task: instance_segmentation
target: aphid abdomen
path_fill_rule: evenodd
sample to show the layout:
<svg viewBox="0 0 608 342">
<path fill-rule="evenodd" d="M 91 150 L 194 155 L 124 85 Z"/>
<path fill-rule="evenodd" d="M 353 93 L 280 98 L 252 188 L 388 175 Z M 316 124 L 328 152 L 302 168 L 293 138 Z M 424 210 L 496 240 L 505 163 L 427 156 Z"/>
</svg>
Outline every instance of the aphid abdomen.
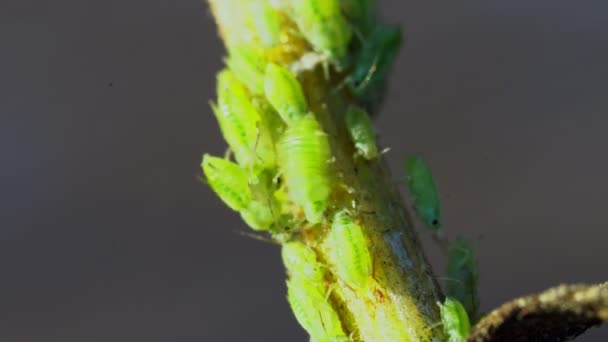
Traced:
<svg viewBox="0 0 608 342">
<path fill-rule="evenodd" d="M 321 128 L 313 114 L 310 113 L 295 123 L 285 131 L 278 147 L 281 167 L 286 183 L 289 196 L 291 200 L 303 208 L 308 221 L 312 223 L 320 222 L 326 209 L 330 190 L 329 177 L 329 165 L 330 151 L 328 138 Z"/>
<path fill-rule="evenodd" d="M 291 308 L 297 320 L 300 324 L 314 340 L 321 340 L 325 338 L 325 332 L 319 312 L 314 303 L 324 302 L 323 296 L 314 288 L 309 287 L 305 282 L 299 281 L 293 281 L 289 280 L 287 284 L 288 291 L 287 298 Z"/>
<path fill-rule="evenodd" d="M 300 84 L 294 75 L 288 69 L 270 62 L 266 68 L 264 83 L 265 95 L 269 102 L 276 110 L 285 123 L 290 125 L 302 118 L 306 115 L 307 104 Z"/>
<path fill-rule="evenodd" d="M 324 276 L 324 272 L 321 265 L 318 262 L 315 252 L 303 243 L 298 241 L 294 241 L 283 244 L 281 253 L 282 255 L 283 262 L 290 277 L 296 279 L 303 279 L 313 284 L 317 284 L 318 288 L 325 289 Z"/>
<path fill-rule="evenodd" d="M 346 126 L 348 131 L 359 154 L 361 154 L 365 159 L 370 160 L 377 157 L 378 153 L 376 144 L 375 133 L 370 119 L 367 113 L 361 108 L 354 106 L 350 106 L 347 110 L 345 117 Z"/>
<path fill-rule="evenodd" d="M 372 268 L 372 259 L 362 227 L 354 222 L 350 216 L 343 210 L 335 214 L 329 238 L 331 250 L 330 257 L 330 261 L 335 267 L 337 272 L 337 276 L 344 281 L 351 287 L 357 290 L 366 291 L 370 282 L 370 276 Z"/>
<path fill-rule="evenodd" d="M 201 166 L 208 182 L 213 191 L 231 208 L 236 211 L 240 211 L 246 209 L 251 201 L 251 195 L 248 183 L 248 179 L 246 171 L 240 168 L 239 166 L 228 160 L 205 154 L 202 161 Z"/>
</svg>

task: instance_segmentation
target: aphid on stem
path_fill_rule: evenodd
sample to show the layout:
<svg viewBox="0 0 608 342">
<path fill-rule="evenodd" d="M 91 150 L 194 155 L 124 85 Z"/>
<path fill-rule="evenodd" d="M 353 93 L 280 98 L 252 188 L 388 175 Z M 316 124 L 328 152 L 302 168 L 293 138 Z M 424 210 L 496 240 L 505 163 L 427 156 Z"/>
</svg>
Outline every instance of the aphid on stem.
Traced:
<svg viewBox="0 0 608 342">
<path fill-rule="evenodd" d="M 358 154 L 369 160 L 376 158 L 378 154 L 374 129 L 371 121 L 367 113 L 362 109 L 352 105 L 346 110 L 345 119 L 346 127 L 352 139 Z"/>
<path fill-rule="evenodd" d="M 421 158 L 417 156 L 413 156 L 406 159 L 405 164 L 405 169 L 407 177 L 407 182 L 408 188 L 414 202 L 416 211 L 425 225 L 427 229 L 436 232 L 440 230 L 442 225 L 440 207 L 440 199 L 436 184 L 430 168 L 426 162 Z"/>
</svg>

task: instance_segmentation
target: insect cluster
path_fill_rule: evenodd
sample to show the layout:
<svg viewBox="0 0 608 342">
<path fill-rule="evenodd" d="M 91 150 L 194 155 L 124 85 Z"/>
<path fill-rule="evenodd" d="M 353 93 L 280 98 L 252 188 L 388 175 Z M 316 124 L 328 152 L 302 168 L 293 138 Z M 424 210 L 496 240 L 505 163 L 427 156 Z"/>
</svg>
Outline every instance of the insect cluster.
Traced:
<svg viewBox="0 0 608 342">
<path fill-rule="evenodd" d="M 351 103 L 344 112 L 337 114 L 351 139 L 354 157 L 364 162 L 376 160 L 379 154 L 374 130 L 368 112 L 379 102 L 372 94 L 381 90 L 387 73 L 400 48 L 401 34 L 399 28 L 381 24 L 376 20 L 374 0 L 270 0 L 229 1 L 246 7 L 237 13 L 228 10 L 231 6 L 218 6 L 215 10 L 218 20 L 231 20 L 222 33 L 227 45 L 226 68 L 217 74 L 217 100 L 210 104 L 229 149 L 224 158 L 204 154 L 201 166 L 209 186 L 228 207 L 240 213 L 242 218 L 252 229 L 270 233 L 271 237 L 282 245 L 283 260 L 289 277 L 287 284 L 287 299 L 299 323 L 310 335 L 312 341 L 349 341 L 354 337 L 346 336 L 332 291 L 338 282 L 362 298 L 373 297 L 373 263 L 370 243 L 361 219 L 349 211 L 353 206 L 335 200 L 335 194 L 344 190 L 337 178 L 330 138 L 311 107 L 318 108 L 324 105 L 312 106 L 301 82 L 305 74 L 323 68 L 325 82 L 335 88 L 331 96 L 339 94 Z M 319 246 L 308 244 L 302 233 L 321 226 L 326 254 L 321 256 L 317 250 Z M 378 322 L 399 325 L 395 308 L 377 311 Z M 375 327 L 381 334 L 388 330 Z M 394 331 L 395 336 L 405 333 Z"/>
</svg>

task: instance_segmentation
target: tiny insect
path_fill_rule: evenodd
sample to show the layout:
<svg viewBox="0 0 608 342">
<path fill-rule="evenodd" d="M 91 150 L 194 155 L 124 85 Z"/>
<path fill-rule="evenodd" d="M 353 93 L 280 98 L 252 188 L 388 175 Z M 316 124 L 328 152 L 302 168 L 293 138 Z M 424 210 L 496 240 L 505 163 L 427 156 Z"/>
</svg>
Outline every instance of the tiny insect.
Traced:
<svg viewBox="0 0 608 342">
<path fill-rule="evenodd" d="M 246 209 L 249 205 L 251 201 L 251 195 L 248 182 L 248 177 L 247 172 L 231 161 L 221 158 L 205 154 L 202 161 L 201 166 L 208 183 L 212 189 L 220 198 L 227 205 L 232 209 L 236 211 L 240 211 Z"/>
<path fill-rule="evenodd" d="M 449 338 L 448 342 L 465 342 L 470 330 L 470 323 L 469 318 L 462 304 L 456 299 L 447 297 L 443 305 L 439 303 L 440 308 L 440 312 L 443 328 L 445 333 Z"/>
<path fill-rule="evenodd" d="M 441 226 L 440 199 L 436 184 L 431 172 L 430 168 L 424 160 L 417 156 L 411 156 L 405 160 L 405 169 L 407 176 L 407 180 L 408 188 L 414 202 L 415 208 L 426 228 L 432 231 L 436 232 L 440 230 Z"/>
<path fill-rule="evenodd" d="M 328 139 L 313 114 L 310 113 L 287 128 L 277 147 L 279 156 L 281 170 L 285 180 L 289 196 L 293 202 L 303 208 L 307 220 L 313 224 L 320 222 L 327 207 L 330 190 L 330 180 L 329 169 L 330 149 Z"/>
<path fill-rule="evenodd" d="M 345 117 L 346 126 L 349 133 L 359 154 L 368 160 L 374 159 L 378 156 L 378 152 L 376 144 L 375 133 L 369 115 L 362 109 L 355 106 L 350 106 L 347 110 Z"/>
<path fill-rule="evenodd" d="M 478 314 L 479 301 L 478 294 L 478 280 L 479 276 L 477 260 L 474 249 L 471 243 L 464 239 L 457 239 L 450 248 L 448 255 L 446 290 L 446 295 L 455 298 L 463 305 L 472 321 L 476 321 Z"/>
<path fill-rule="evenodd" d="M 324 271 L 321 264 L 317 260 L 315 252 L 303 243 L 298 241 L 294 241 L 283 244 L 282 249 L 282 258 L 288 274 L 293 279 L 302 279 L 322 289 L 326 288 L 324 281 Z"/>
<path fill-rule="evenodd" d="M 288 69 L 273 63 L 269 63 L 266 68 L 264 83 L 265 94 L 268 101 L 273 106 L 285 123 L 292 124 L 302 118 L 306 115 L 307 104 L 300 84 L 294 75 Z"/>
<path fill-rule="evenodd" d="M 214 113 L 218 121 L 224 137 L 234 153 L 236 161 L 243 167 L 252 168 L 256 163 L 262 168 L 273 168 L 276 164 L 276 155 L 267 126 L 260 113 L 252 103 L 250 95 L 243 85 L 230 70 L 224 70 L 218 74 L 217 81 L 218 105 L 211 104 Z"/>
<path fill-rule="evenodd" d="M 354 222 L 352 218 L 344 210 L 336 213 L 334 216 L 330 233 L 328 239 L 330 246 L 331 253 L 329 253 L 330 262 L 335 266 L 338 277 L 347 283 L 351 288 L 365 292 L 370 284 L 370 277 L 372 270 L 372 260 L 367 241 L 361 226 Z"/>
<path fill-rule="evenodd" d="M 385 78 L 399 52 L 402 41 L 402 34 L 399 27 L 382 25 L 377 25 L 368 37 L 366 37 L 355 63 L 353 70 L 347 80 L 353 93 L 358 96 L 365 96 L 370 92 L 382 87 Z"/>
<path fill-rule="evenodd" d="M 341 11 L 339 0 L 311 0 L 307 1 L 297 0 L 290 0 L 291 7 L 290 16 L 295 21 L 303 35 L 311 44 L 317 52 L 331 59 L 333 63 L 339 66 L 345 58 L 352 33 L 348 24 Z"/>
<path fill-rule="evenodd" d="M 229 51 L 229 55 L 225 62 L 229 69 L 233 72 L 236 77 L 246 85 L 250 92 L 256 95 L 262 95 L 264 92 L 264 75 L 267 61 L 262 50 L 254 45 L 241 44 L 239 45 L 230 47 Z"/>
<path fill-rule="evenodd" d="M 324 293 L 319 292 L 318 288 L 307 283 L 306 281 L 291 280 L 287 282 L 288 292 L 287 298 L 291 308 L 297 320 L 310 336 L 312 341 L 327 341 L 344 340 L 345 334 L 342 328 L 339 316 L 331 305 L 326 299 Z"/>
<path fill-rule="evenodd" d="M 247 2 L 248 8 L 250 14 L 245 17 L 251 21 L 251 26 L 257 37 L 266 48 L 271 48 L 279 44 L 281 32 L 281 16 L 278 11 L 265 0 L 256 0 Z"/>
</svg>

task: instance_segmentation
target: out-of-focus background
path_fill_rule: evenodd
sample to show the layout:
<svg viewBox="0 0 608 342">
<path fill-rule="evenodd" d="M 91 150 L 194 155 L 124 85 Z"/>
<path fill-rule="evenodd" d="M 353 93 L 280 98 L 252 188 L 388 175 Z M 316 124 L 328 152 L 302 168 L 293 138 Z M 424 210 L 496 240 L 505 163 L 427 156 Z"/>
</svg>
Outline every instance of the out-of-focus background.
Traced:
<svg viewBox="0 0 608 342">
<path fill-rule="evenodd" d="M 198 0 L 55 0 L 1 0 L 0 9 L 0 340 L 13 342 L 250 341 L 307 341 L 284 300 L 284 274 L 277 247 L 240 235 L 246 226 L 198 180 L 201 153 L 223 154 L 225 147 L 207 102 L 214 97 L 215 73 L 220 69 L 223 50 L 206 5 Z M 555 0 L 465 1 L 448 2 L 380 0 L 382 12 L 388 21 L 403 24 L 409 39 L 392 73 L 391 89 L 377 122 L 382 145 L 392 148 L 387 156 L 398 179 L 405 154 L 419 152 L 431 163 L 442 191 L 446 228 L 451 237 L 461 235 L 476 241 L 480 258 L 482 310 L 488 310 L 513 297 L 535 292 L 563 282 L 598 282 L 608 280 L 608 229 L 606 223 L 608 120 L 608 2 Z M 445 261 L 425 237 L 436 272 L 441 277 Z M 592 329 L 581 341 L 608 341 L 608 328 Z"/>
</svg>

